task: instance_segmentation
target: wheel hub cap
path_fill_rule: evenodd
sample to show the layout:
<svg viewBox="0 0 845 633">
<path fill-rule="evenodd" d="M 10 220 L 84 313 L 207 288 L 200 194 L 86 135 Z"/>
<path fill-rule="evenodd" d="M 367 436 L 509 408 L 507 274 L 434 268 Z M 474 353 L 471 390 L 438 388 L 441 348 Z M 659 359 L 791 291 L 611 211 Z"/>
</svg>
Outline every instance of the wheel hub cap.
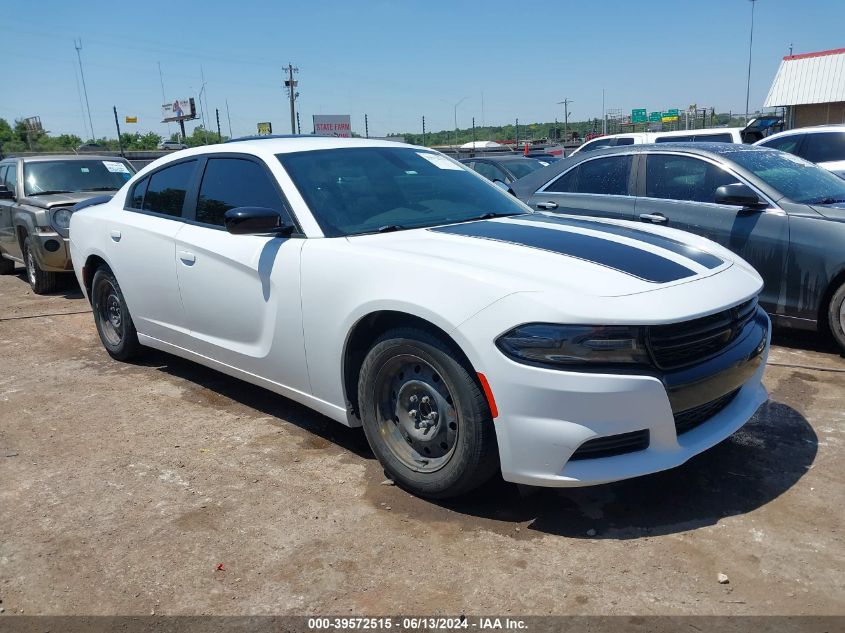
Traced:
<svg viewBox="0 0 845 633">
<path fill-rule="evenodd" d="M 120 302 L 114 294 L 108 296 L 107 302 L 108 318 L 111 324 L 116 328 L 120 327 L 122 318 L 121 315 Z"/>
</svg>

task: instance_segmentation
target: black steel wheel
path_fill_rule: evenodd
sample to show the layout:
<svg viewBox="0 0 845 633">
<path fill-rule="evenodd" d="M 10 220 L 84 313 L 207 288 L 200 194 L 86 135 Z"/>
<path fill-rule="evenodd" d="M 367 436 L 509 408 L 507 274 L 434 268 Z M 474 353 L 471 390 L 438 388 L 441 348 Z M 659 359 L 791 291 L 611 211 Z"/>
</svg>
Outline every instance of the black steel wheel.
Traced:
<svg viewBox="0 0 845 633">
<path fill-rule="evenodd" d="M 404 328 L 388 332 L 373 345 L 364 362 L 359 379 L 359 404 L 365 433 L 373 451 L 390 477 L 399 485 L 418 495 L 436 498 L 445 498 L 463 494 L 484 483 L 496 470 L 498 462 L 494 425 L 487 402 L 474 374 L 450 344 L 429 332 Z"/>
<path fill-rule="evenodd" d="M 140 347 L 134 325 L 119 285 L 111 270 L 104 266 L 97 269 L 92 282 L 91 293 L 91 301 L 96 325 L 102 344 L 110 355 L 115 359 L 125 361 L 130 359 L 138 353 Z"/>
<path fill-rule="evenodd" d="M 842 284 L 834 294 L 832 298 L 828 311 L 828 323 L 830 330 L 842 353 L 845 354 L 845 284 Z"/>
</svg>

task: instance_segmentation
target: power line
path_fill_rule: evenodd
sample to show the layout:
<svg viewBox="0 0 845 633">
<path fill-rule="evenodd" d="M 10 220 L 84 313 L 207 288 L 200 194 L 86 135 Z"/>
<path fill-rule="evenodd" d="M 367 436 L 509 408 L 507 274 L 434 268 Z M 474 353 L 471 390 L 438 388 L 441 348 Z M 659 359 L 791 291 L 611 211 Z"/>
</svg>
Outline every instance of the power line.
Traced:
<svg viewBox="0 0 845 633">
<path fill-rule="evenodd" d="M 77 52 L 79 66 L 86 106 L 88 114 L 88 117 L 91 134 L 91 140 L 96 141 L 91 115 L 90 106 L 88 98 L 87 90 L 82 63 L 81 58 L 82 43 L 80 37 L 78 40 L 74 40 L 74 45 Z"/>
</svg>

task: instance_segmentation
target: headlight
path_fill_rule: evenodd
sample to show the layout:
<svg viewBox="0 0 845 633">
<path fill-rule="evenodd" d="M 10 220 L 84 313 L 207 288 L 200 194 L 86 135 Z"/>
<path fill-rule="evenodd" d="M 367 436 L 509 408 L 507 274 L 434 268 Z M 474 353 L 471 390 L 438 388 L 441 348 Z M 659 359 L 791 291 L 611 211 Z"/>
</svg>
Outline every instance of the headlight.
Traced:
<svg viewBox="0 0 845 633">
<path fill-rule="evenodd" d="M 516 327 L 497 339 L 496 344 L 501 351 L 514 360 L 525 363 L 558 366 L 568 366 L 580 364 L 631 364 L 650 365 L 650 359 L 644 343 L 643 329 L 635 326 L 592 326 L 533 323 Z"/>
<path fill-rule="evenodd" d="M 61 230 L 68 230 L 71 217 L 71 213 L 70 209 L 64 208 L 53 210 L 52 215 L 52 223 L 55 228 Z"/>
</svg>

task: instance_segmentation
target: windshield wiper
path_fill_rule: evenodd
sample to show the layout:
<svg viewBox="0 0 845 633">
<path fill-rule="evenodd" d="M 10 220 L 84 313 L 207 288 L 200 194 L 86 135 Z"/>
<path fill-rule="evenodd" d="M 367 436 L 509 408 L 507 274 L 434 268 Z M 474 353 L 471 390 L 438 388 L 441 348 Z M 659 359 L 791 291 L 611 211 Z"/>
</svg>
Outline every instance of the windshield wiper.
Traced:
<svg viewBox="0 0 845 633">
<path fill-rule="evenodd" d="M 406 229 L 401 225 L 392 224 L 390 225 L 385 225 L 378 228 L 377 231 L 379 233 L 385 233 L 397 231 Z"/>
<path fill-rule="evenodd" d="M 827 205 L 845 202 L 845 199 L 838 199 L 830 197 L 827 197 L 813 203 L 814 204 Z"/>
<path fill-rule="evenodd" d="M 61 190 L 46 190 L 48 191 L 43 191 L 31 193 L 26 197 L 32 197 L 46 195 L 59 194 L 72 193 L 71 191 Z"/>
</svg>

